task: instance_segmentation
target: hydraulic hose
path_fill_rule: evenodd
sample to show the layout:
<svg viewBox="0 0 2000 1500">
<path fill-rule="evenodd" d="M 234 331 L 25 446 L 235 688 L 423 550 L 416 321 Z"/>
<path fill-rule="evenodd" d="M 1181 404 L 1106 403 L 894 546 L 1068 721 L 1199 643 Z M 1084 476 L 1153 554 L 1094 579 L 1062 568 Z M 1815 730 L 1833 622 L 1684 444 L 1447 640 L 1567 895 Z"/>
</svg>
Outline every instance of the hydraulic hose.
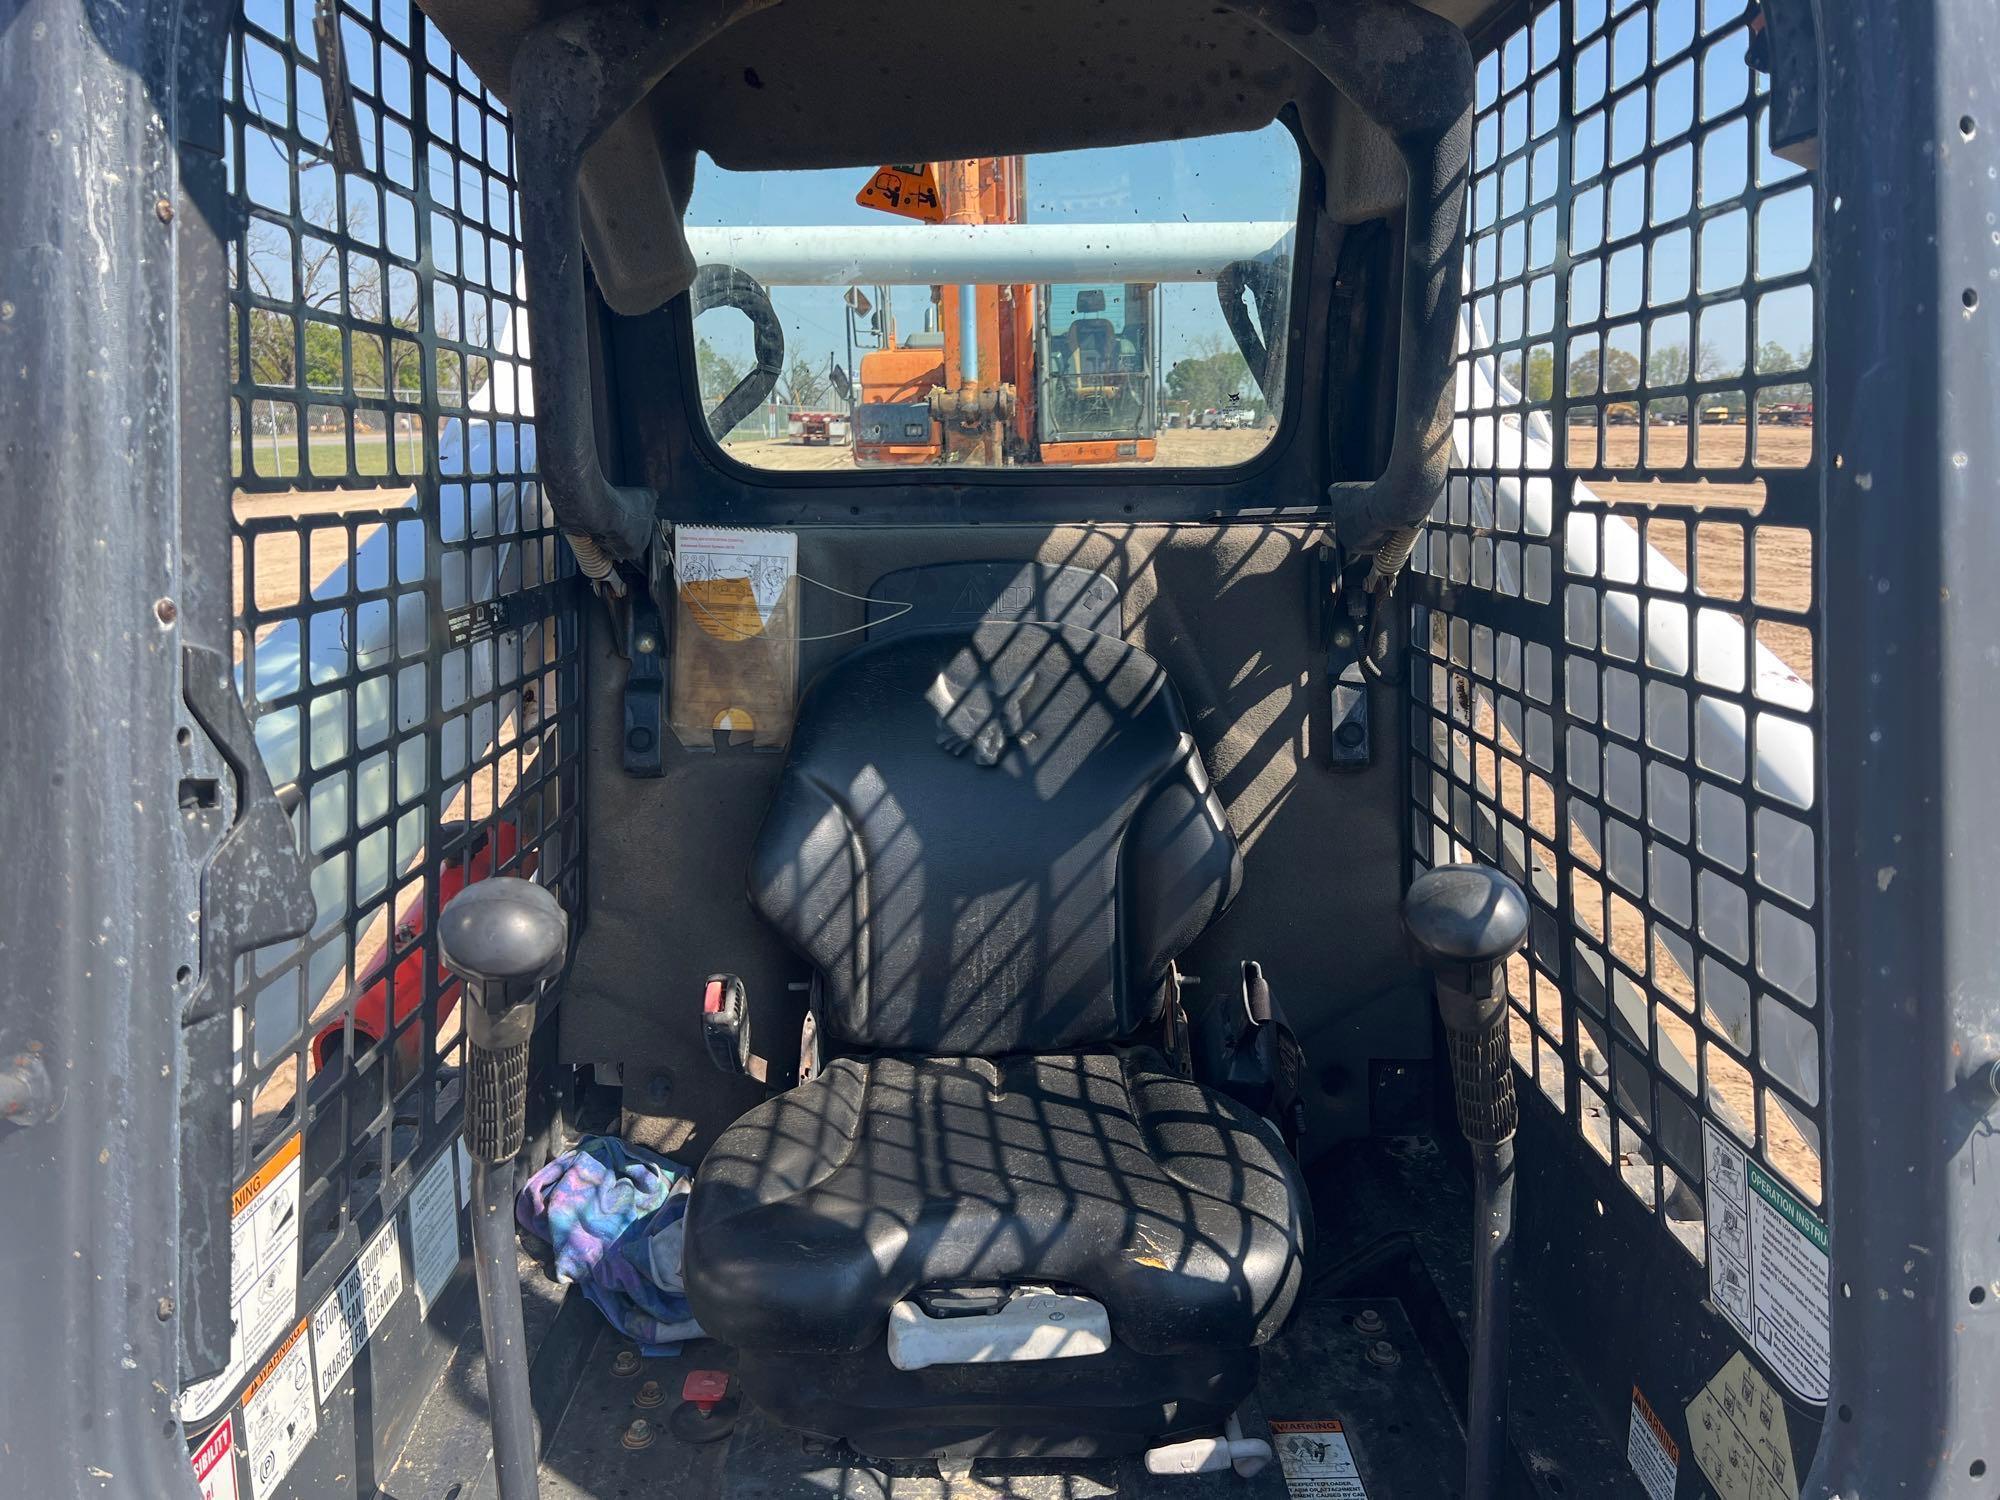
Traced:
<svg viewBox="0 0 2000 1500">
<path fill-rule="evenodd" d="M 1292 269 L 1288 258 L 1271 261 L 1237 261 L 1225 266 L 1217 278 L 1217 292 L 1223 318 L 1253 377 L 1267 401 L 1276 401 L 1283 384 L 1283 352 L 1286 344 L 1279 325 L 1284 317 Z M 1244 299 L 1247 291 L 1255 305 L 1255 322 Z"/>
<path fill-rule="evenodd" d="M 690 291 L 694 318 L 717 307 L 733 308 L 745 314 L 752 324 L 755 364 L 720 401 L 707 417 L 710 434 L 718 443 L 769 396 L 783 373 L 784 343 L 783 330 L 767 291 L 752 275 L 731 266 L 712 264 L 699 267 Z"/>
</svg>

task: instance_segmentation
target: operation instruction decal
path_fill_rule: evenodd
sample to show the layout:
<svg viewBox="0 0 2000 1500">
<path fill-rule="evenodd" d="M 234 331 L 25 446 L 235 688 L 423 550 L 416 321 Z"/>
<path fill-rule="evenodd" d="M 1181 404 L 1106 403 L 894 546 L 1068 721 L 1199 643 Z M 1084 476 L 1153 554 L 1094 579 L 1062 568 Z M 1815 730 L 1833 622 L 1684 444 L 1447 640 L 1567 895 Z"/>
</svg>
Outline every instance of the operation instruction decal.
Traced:
<svg viewBox="0 0 2000 1500">
<path fill-rule="evenodd" d="M 1827 1400 L 1830 1380 L 1829 1243 L 1827 1227 L 1809 1208 L 1712 1121 L 1704 1123 L 1709 1291 L 1712 1300 L 1783 1382 L 1799 1399 L 1819 1405 Z"/>
<path fill-rule="evenodd" d="M 232 1196 L 230 1255 L 232 1330 L 229 1362 L 219 1374 L 184 1391 L 179 1409 L 183 1421 L 194 1426 L 214 1415 L 274 1341 L 294 1321 L 298 1293 L 301 1137 L 295 1133 Z"/>
</svg>

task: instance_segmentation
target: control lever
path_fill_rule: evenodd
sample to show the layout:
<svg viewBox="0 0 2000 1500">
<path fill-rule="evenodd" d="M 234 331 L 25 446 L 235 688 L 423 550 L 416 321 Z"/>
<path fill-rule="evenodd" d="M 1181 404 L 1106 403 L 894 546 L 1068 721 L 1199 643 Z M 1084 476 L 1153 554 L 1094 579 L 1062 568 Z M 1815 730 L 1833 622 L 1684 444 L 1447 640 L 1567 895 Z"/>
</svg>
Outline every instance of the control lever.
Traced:
<svg viewBox="0 0 2000 1500">
<path fill-rule="evenodd" d="M 467 885 L 446 904 L 437 925 L 443 967 L 464 981 L 461 1005 L 467 1043 L 464 1131 L 472 1168 L 471 1205 L 475 1273 L 480 1299 L 497 1488 L 500 1500 L 537 1500 L 539 1447 L 533 1413 L 518 1269 L 512 1164 L 525 1142 L 529 1047 L 543 985 L 562 968 L 568 934 L 565 915 L 549 890 L 519 877 L 499 876 Z"/>
<path fill-rule="evenodd" d="M 1466 1500 L 1491 1500 L 1500 1494 L 1506 1457 L 1507 1334 L 1511 1289 L 1514 1139 L 1518 1122 L 1504 980 L 1506 961 L 1525 944 L 1530 913 L 1520 886 L 1501 872 L 1478 865 L 1453 865 L 1431 869 L 1413 880 L 1404 904 L 1404 924 L 1418 959 L 1433 975 L 1452 1068 L 1459 1125 L 1471 1151 L 1474 1173 L 1474 1311 L 1468 1399 Z"/>
</svg>

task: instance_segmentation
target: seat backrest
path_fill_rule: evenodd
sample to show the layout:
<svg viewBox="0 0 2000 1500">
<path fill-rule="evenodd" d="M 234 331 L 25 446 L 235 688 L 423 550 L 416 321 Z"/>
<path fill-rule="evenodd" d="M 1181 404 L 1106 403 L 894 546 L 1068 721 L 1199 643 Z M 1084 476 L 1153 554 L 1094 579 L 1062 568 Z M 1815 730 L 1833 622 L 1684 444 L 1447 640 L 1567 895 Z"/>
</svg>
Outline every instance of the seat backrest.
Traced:
<svg viewBox="0 0 2000 1500">
<path fill-rule="evenodd" d="M 1116 331 L 1109 319 L 1079 317 L 1073 321 L 1067 335 L 1076 353 L 1075 372 L 1093 374 L 1109 372 L 1115 369 Z"/>
<path fill-rule="evenodd" d="M 823 974 L 821 1024 L 832 1038 L 870 1048 L 954 1056 L 1066 1050 L 1127 1037 L 1158 1016 L 1168 964 L 1225 909 L 1241 881 L 1240 854 L 1171 684 L 1153 658 L 1115 639 L 1070 627 L 998 621 L 901 634 L 856 650 L 823 673 L 802 696 L 787 764 L 751 857 L 752 904 Z"/>
</svg>

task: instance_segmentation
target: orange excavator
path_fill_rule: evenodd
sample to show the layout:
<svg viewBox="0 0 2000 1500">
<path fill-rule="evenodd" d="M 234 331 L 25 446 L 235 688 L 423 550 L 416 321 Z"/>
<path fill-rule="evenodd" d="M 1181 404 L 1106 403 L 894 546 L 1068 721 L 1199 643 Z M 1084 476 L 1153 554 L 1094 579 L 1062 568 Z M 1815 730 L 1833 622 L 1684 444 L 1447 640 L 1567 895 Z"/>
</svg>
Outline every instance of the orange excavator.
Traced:
<svg viewBox="0 0 2000 1500">
<path fill-rule="evenodd" d="M 1157 449 L 1157 287 L 1151 283 L 943 285 L 931 288 L 936 315 L 928 329 L 901 336 L 891 308 L 882 309 L 883 346 L 861 358 L 853 447 L 856 462 L 869 465 L 1004 464 L 1071 465 L 1151 461 Z M 931 163 L 944 224 L 1018 224 L 1026 221 L 1025 159 L 1014 155 Z"/>
</svg>

